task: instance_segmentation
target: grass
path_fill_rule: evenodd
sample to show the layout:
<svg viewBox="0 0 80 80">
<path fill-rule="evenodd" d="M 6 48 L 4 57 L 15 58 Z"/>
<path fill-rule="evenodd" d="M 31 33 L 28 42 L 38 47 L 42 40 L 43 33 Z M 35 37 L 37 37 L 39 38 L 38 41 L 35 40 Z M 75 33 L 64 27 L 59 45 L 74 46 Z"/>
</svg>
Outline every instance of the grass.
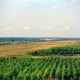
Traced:
<svg viewBox="0 0 80 80">
<path fill-rule="evenodd" d="M 41 42 L 30 42 L 22 44 L 6 45 L 1 45 L 0 48 L 0 56 L 14 55 L 24 55 L 26 51 L 27 52 L 33 51 L 41 49 L 46 49 L 54 47 L 57 47 L 70 45 L 74 45 L 78 44 L 78 41 L 72 40 L 74 41 L 55 41 Z"/>
<path fill-rule="evenodd" d="M 80 54 L 76 54 L 72 56 L 70 56 L 58 55 L 55 54 L 50 56 L 36 56 L 28 55 L 20 54 L 22 55 L 15 54 L 17 55 L 13 54 L 15 55 L 4 56 L 8 58 L 8 57 L 12 57 L 15 56 L 13 57 L 24 58 L 46 58 L 53 57 L 57 57 L 66 58 L 64 57 L 69 58 L 69 57 L 72 58 L 80 58 Z"/>
</svg>

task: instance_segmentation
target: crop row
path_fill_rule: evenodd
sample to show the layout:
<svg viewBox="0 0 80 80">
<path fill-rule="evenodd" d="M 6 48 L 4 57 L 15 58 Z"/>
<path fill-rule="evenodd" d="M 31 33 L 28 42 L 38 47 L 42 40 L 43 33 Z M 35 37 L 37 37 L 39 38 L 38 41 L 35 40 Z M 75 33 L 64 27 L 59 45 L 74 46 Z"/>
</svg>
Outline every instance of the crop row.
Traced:
<svg viewBox="0 0 80 80">
<path fill-rule="evenodd" d="M 33 55 L 38 55 L 42 56 L 47 55 L 59 54 L 64 55 L 69 55 L 80 54 L 80 46 L 67 46 L 63 47 L 57 47 L 48 49 L 44 49 L 35 51 L 29 52 L 26 54 Z"/>
<path fill-rule="evenodd" d="M 73 58 L 75 59 L 69 58 L 56 58 L 58 57 L 52 58 L 35 58 L 37 59 L 29 58 L 16 58 L 12 57 L 14 58 L 0 58 L 0 80 L 46 80 L 47 78 L 51 78 L 65 80 L 70 80 L 72 78 L 74 80 L 80 80 L 80 59 L 78 58 Z"/>
</svg>

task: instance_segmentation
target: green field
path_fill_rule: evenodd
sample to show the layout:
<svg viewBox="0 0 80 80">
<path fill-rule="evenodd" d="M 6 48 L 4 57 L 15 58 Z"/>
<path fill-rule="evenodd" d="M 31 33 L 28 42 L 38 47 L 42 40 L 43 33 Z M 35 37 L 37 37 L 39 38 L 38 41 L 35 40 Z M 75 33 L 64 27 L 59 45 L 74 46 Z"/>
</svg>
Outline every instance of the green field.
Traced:
<svg viewBox="0 0 80 80">
<path fill-rule="evenodd" d="M 76 54 L 80 54 L 80 45 L 76 45 L 74 46 L 70 46 L 60 47 L 56 47 L 48 49 L 44 49 L 30 52 L 26 53 L 34 56 L 37 55 L 35 56 L 39 55 L 40 56 L 53 55 L 53 54 L 64 55 L 69 56 L 67 55 L 71 56 Z"/>
<path fill-rule="evenodd" d="M 53 58 L 49 57 L 51 58 L 19 58 L 14 57 L 10 58 L 0 58 L 0 80 L 52 80 L 56 79 L 65 80 L 80 80 L 80 58 L 56 58 L 58 57 Z"/>
</svg>

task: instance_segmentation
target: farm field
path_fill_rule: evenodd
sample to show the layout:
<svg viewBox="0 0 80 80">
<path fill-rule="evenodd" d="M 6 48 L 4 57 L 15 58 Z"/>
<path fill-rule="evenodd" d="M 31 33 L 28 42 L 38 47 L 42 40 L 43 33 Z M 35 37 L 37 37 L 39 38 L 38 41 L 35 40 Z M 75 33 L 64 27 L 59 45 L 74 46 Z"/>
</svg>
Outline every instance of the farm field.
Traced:
<svg viewBox="0 0 80 80">
<path fill-rule="evenodd" d="M 80 58 L 57 58 L 59 57 L 51 58 L 53 57 L 47 58 L 19 58 L 13 57 L 11 58 L 0 58 L 0 80 L 80 80 Z"/>
<path fill-rule="evenodd" d="M 8 45 L 0 45 L 0 80 L 80 80 L 80 41 L 73 40 L 75 41 L 56 41 L 40 42 L 31 42 L 18 44 Z"/>
<path fill-rule="evenodd" d="M 69 46 L 59 47 L 55 47 L 47 49 L 43 49 L 30 52 L 29 52 L 25 54 L 29 54 L 35 56 L 35 55 L 38 56 L 38 55 L 41 56 L 46 56 L 55 54 L 60 55 L 71 56 L 76 54 L 80 54 L 80 45 L 74 45 L 76 46 L 72 45 L 74 46 Z"/>
<path fill-rule="evenodd" d="M 76 45 L 80 44 L 78 41 L 74 40 L 70 41 L 55 41 L 41 42 L 30 42 L 21 44 L 7 45 L 0 45 L 0 56 L 14 55 L 16 54 L 20 55 L 18 54 L 24 54 L 25 52 L 29 52 L 42 49 L 46 49 L 54 47 L 57 47 L 71 45 Z"/>
</svg>

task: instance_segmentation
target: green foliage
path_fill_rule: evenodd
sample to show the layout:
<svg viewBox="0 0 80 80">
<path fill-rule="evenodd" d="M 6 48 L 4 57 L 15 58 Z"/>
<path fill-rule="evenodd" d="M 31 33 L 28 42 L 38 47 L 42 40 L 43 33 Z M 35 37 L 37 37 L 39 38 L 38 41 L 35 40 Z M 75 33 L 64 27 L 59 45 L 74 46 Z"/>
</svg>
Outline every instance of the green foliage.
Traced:
<svg viewBox="0 0 80 80">
<path fill-rule="evenodd" d="M 73 80 L 76 80 L 77 78 L 76 68 L 75 67 L 73 63 L 72 67 L 73 75 Z"/>
<path fill-rule="evenodd" d="M 30 52 L 27 54 L 34 55 L 38 55 L 42 56 L 47 55 L 58 54 L 65 55 L 69 55 L 80 54 L 80 46 L 67 46 L 65 47 L 57 47 L 49 49 L 44 49 Z"/>
<path fill-rule="evenodd" d="M 0 58 L 0 80 L 44 80 L 46 78 L 51 77 L 49 78 L 55 77 L 56 79 L 67 80 L 65 79 L 70 80 L 72 76 L 73 80 L 79 80 L 80 74 L 80 58 L 61 58 L 57 57 L 53 58 L 51 57 L 49 58 L 33 58 L 35 59 L 31 58 L 15 58 L 17 59 L 11 58 Z"/>
<path fill-rule="evenodd" d="M 61 73 L 62 77 L 62 80 L 65 80 L 66 72 L 66 66 L 64 64 L 62 67 L 62 75 Z"/>
<path fill-rule="evenodd" d="M 25 80 L 26 80 L 30 79 L 30 75 L 31 74 L 27 73 L 25 75 Z"/>
<path fill-rule="evenodd" d="M 46 79 L 49 75 L 49 68 L 46 68 L 44 73 L 43 78 Z"/>
<path fill-rule="evenodd" d="M 62 78 L 61 77 L 61 72 L 60 68 L 61 70 L 60 66 L 61 65 L 59 65 L 56 70 L 55 77 L 58 79 Z"/>
<path fill-rule="evenodd" d="M 22 80 L 24 77 L 22 73 L 22 72 L 21 70 L 17 76 L 17 79 L 20 80 Z"/>
<path fill-rule="evenodd" d="M 43 79 L 42 72 L 40 70 L 39 73 L 37 73 L 38 80 L 42 80 Z"/>
<path fill-rule="evenodd" d="M 14 75 L 12 78 L 12 80 L 16 80 Z"/>
<path fill-rule="evenodd" d="M 31 75 L 31 80 L 38 80 L 38 79 L 37 75 L 33 72 Z"/>
<path fill-rule="evenodd" d="M 69 57 L 67 60 L 67 71 L 66 69 L 67 74 L 68 75 L 66 75 L 68 79 L 70 79 L 72 75 L 71 70 L 71 62 L 69 61 L 71 61 Z"/>
</svg>

